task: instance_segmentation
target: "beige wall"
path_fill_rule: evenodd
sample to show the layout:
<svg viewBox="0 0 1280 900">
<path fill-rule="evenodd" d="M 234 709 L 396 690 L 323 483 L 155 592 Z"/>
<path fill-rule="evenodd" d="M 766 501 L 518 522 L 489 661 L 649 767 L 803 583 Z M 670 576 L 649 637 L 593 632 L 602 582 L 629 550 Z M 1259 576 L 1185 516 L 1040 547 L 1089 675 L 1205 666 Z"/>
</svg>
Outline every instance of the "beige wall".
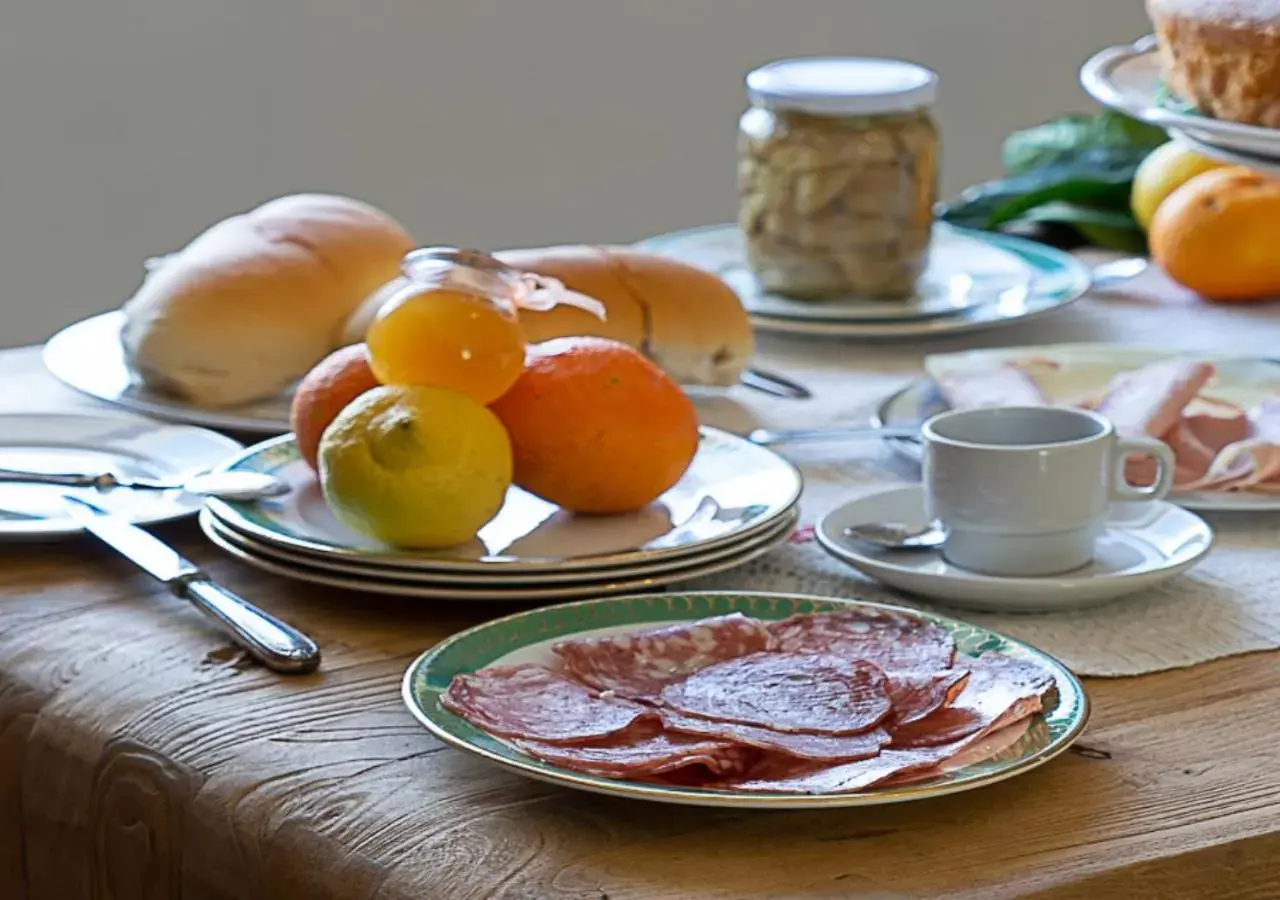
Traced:
<svg viewBox="0 0 1280 900">
<path fill-rule="evenodd" d="M 76 317 L 118 305 L 136 286 L 143 257 L 179 246 L 207 223 L 276 194 L 307 189 L 349 192 L 392 210 L 425 242 L 495 246 L 571 240 L 629 240 L 660 231 L 732 218 L 735 207 L 733 137 L 744 72 L 754 64 L 790 54 L 842 53 L 908 56 L 941 73 L 946 192 L 995 172 L 998 141 L 1011 128 L 1091 105 L 1076 84 L 1077 67 L 1093 50 L 1146 32 L 1140 0 L 640 0 L 125 0 L 75 3 L 8 3 L 0 21 L 0 346 L 36 341 Z"/>
</svg>

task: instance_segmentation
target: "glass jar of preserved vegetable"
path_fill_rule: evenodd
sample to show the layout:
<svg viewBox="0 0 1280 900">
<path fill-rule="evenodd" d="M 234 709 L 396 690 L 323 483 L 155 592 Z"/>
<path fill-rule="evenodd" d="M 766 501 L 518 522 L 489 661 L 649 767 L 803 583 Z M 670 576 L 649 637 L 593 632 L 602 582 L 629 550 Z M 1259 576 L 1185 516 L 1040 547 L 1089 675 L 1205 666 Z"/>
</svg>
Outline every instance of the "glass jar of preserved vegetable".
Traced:
<svg viewBox="0 0 1280 900">
<path fill-rule="evenodd" d="M 751 107 L 741 116 L 739 132 L 739 225 L 744 239 L 748 263 L 763 289 L 804 300 L 851 294 L 898 297 L 911 293 L 926 263 L 937 191 L 939 135 L 930 113 L 937 92 L 937 75 L 921 66 L 894 60 L 847 58 L 815 58 L 778 61 L 752 71 L 745 81 Z"/>
</svg>

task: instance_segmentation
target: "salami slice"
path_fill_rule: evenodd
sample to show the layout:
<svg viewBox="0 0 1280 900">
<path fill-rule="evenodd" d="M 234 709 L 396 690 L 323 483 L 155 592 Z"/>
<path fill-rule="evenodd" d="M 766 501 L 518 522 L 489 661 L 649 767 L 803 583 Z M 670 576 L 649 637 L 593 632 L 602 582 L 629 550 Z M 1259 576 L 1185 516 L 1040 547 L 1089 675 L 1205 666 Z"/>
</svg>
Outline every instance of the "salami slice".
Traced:
<svg viewBox="0 0 1280 900">
<path fill-rule="evenodd" d="M 803 768 L 775 757 L 767 757 L 751 767 L 743 777 L 715 783 L 717 788 L 751 792 L 819 794 L 857 792 L 893 782 L 898 783 L 936 775 L 940 767 L 979 745 L 987 735 L 1023 720 L 1039 710 L 1039 702 L 1022 701 L 1015 704 L 987 727 L 958 740 L 936 746 L 896 749 L 891 747 L 872 758 L 830 766 L 810 766 Z"/>
<path fill-rule="evenodd" d="M 976 733 L 988 731 L 1017 707 L 1020 715 L 1022 706 L 1033 706 L 1027 715 L 1039 710 L 1042 696 L 1054 685 L 1051 673 L 1032 663 L 996 653 L 988 653 L 964 663 L 971 671 L 967 683 L 952 704 L 915 721 L 891 727 L 892 745 L 897 748 L 927 747 L 947 744 Z"/>
<path fill-rule="evenodd" d="M 969 678 L 969 669 L 957 667 L 937 673 L 902 672 L 888 674 L 888 691 L 893 707 L 892 721 L 897 726 L 905 725 L 919 720 L 952 703 L 961 693 Z"/>
<path fill-rule="evenodd" d="M 615 692 L 619 696 L 639 700 L 655 700 L 664 687 L 712 664 L 772 648 L 773 640 L 764 623 L 739 613 L 689 623 L 613 636 L 567 640 L 554 645 L 553 650 L 562 659 L 567 670 L 590 686 Z"/>
<path fill-rule="evenodd" d="M 829 735 L 805 733 L 781 732 L 772 729 L 732 722 L 714 721 L 686 715 L 670 710 L 661 710 L 663 726 L 670 731 L 710 738 L 716 738 L 792 757 L 816 761 L 839 762 L 866 758 L 877 755 L 890 741 L 889 733 L 881 727 L 851 735 Z"/>
<path fill-rule="evenodd" d="M 712 774 L 723 777 L 744 771 L 752 751 L 731 742 L 651 730 L 636 739 L 607 744 L 583 746 L 566 746 L 519 739 L 513 742 L 518 749 L 532 757 L 563 768 L 605 778 L 640 779 L 694 766 L 703 766 Z"/>
<path fill-rule="evenodd" d="M 1030 728 L 1031 722 L 1029 716 L 1006 726 L 992 730 L 979 740 L 969 744 L 961 751 L 934 766 L 894 776 L 880 783 L 878 787 L 889 787 L 925 780 L 962 769 L 993 758 L 1008 751 L 1018 743 Z"/>
<path fill-rule="evenodd" d="M 829 653 L 855 660 L 869 661 L 888 673 L 903 671 L 932 673 L 952 668 L 956 646 L 949 632 L 939 626 L 914 616 L 886 610 L 853 610 L 794 616 L 771 624 L 769 628 L 777 642 L 777 649 L 786 652 L 811 652 Z"/>
<path fill-rule="evenodd" d="M 680 682 L 669 685 L 660 694 L 664 704 L 684 714 L 707 719 L 755 725 L 779 731 L 840 735 L 856 734 L 877 726 L 892 711 L 884 674 L 872 664 L 827 654 L 762 652 L 734 659 L 704 668 Z"/>
<path fill-rule="evenodd" d="M 654 717 L 651 710 L 626 700 L 603 697 L 576 681 L 539 665 L 530 664 L 513 667 L 491 667 L 472 674 L 456 675 L 440 699 L 443 706 L 476 726 L 494 734 L 555 744 L 571 744 L 597 740 L 623 731 L 642 719 Z"/>
</svg>

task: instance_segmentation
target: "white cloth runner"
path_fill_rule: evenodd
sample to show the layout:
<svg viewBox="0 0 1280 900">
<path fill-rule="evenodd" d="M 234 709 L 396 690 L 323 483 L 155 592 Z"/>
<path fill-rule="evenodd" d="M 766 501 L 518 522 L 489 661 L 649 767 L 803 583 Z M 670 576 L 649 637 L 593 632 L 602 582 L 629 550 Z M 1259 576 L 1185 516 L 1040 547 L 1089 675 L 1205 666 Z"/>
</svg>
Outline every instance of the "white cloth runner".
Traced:
<svg viewBox="0 0 1280 900">
<path fill-rule="evenodd" d="M 992 614 L 928 604 L 879 585 L 826 553 L 812 540 L 786 544 L 747 566 L 678 586 L 685 589 L 740 589 L 865 598 L 927 608 L 1013 636 L 1054 655 L 1081 676 L 1127 676 L 1187 666 L 1243 652 L 1280 649 L 1280 514 L 1219 513 L 1204 515 L 1218 535 L 1214 550 L 1198 566 L 1152 590 L 1133 594 L 1091 609 L 1057 614 Z M 804 427 L 866 422 L 878 401 L 910 379 L 910 375 L 895 377 L 788 369 L 786 373 L 815 389 L 816 399 L 803 402 L 775 400 L 735 389 L 732 400 L 709 400 L 699 405 L 705 422 L 743 434 L 754 427 Z M 806 476 L 800 525 L 811 525 L 830 509 L 858 496 L 919 480 L 918 468 L 879 442 L 797 443 L 779 448 Z"/>
</svg>

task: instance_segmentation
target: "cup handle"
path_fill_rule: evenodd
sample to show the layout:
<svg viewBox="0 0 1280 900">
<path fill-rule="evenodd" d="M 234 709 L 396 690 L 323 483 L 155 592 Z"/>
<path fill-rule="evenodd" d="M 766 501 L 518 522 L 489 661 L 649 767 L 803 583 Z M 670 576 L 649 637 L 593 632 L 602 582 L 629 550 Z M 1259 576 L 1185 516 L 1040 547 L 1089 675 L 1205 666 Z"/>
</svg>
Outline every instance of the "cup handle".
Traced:
<svg viewBox="0 0 1280 900">
<path fill-rule="evenodd" d="M 1161 440 L 1148 437 L 1118 439 L 1113 460 L 1113 476 L 1111 492 L 1113 499 L 1128 501 L 1144 501 L 1157 500 L 1166 496 L 1172 490 L 1176 463 L 1174 451 Z M 1157 476 L 1153 485 L 1141 487 L 1133 485 L 1126 480 L 1125 471 L 1127 459 L 1131 454 L 1151 456 L 1157 461 Z"/>
</svg>

